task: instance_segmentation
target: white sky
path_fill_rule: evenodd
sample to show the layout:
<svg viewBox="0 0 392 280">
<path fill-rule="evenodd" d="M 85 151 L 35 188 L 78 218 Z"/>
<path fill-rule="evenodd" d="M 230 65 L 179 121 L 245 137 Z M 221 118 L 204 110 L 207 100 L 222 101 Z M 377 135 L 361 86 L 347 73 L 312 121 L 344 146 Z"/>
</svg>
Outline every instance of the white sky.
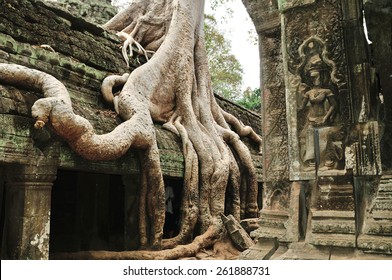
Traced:
<svg viewBox="0 0 392 280">
<path fill-rule="evenodd" d="M 249 39 L 248 31 L 255 28 L 241 0 L 235 0 L 232 2 L 230 1 L 225 5 L 233 10 L 233 15 L 231 19 L 226 21 L 224 24 L 219 24 L 219 29 L 224 31 L 225 37 L 231 41 L 232 52 L 237 58 L 243 67 L 244 72 L 243 81 L 243 89 L 249 87 L 253 89 L 260 87 L 260 75 L 259 56 L 258 45 L 250 42 Z M 213 14 L 217 20 L 225 14 L 225 6 L 213 13 L 210 8 L 210 0 L 206 0 L 206 8 L 205 12 L 208 14 Z"/>
</svg>

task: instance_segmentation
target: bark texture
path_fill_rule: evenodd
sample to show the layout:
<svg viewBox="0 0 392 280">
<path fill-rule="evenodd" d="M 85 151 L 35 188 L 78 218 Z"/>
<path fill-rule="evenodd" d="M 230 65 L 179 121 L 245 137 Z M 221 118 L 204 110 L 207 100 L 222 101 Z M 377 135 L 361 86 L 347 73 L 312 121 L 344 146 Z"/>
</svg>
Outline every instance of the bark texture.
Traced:
<svg viewBox="0 0 392 280">
<path fill-rule="evenodd" d="M 31 112 L 36 120 L 35 128 L 40 128 L 47 124 L 59 135 L 65 139 L 75 152 L 90 160 L 106 160 L 118 158 L 132 148 L 140 150 L 142 175 L 139 207 L 140 248 L 145 251 L 114 253 L 85 253 L 95 258 L 164 259 L 176 259 L 196 254 L 201 249 L 212 245 L 222 238 L 224 231 L 220 217 L 220 213 L 231 214 L 238 220 L 257 216 L 257 179 L 250 153 L 240 137 L 248 136 L 261 147 L 261 138 L 249 127 L 244 127 L 238 119 L 222 110 L 217 103 L 212 92 L 203 32 L 204 0 L 134 0 L 130 6 L 104 25 L 106 29 L 115 31 L 124 39 L 123 54 L 126 59 L 135 49 L 151 59 L 128 75 L 107 77 L 102 84 L 102 92 L 105 100 L 114 104 L 114 108 L 125 121 L 108 134 L 98 135 L 87 120 L 73 113 L 71 101 L 64 85 L 48 74 L 16 65 L 0 64 L 0 80 L 12 84 L 22 84 L 42 91 L 45 97 L 34 104 Z M 180 232 L 176 237 L 162 241 L 165 212 L 164 184 L 160 166 L 159 154 L 153 122 L 163 122 L 165 127 L 182 138 L 185 163 L 185 168 Z M 120 93 L 114 97 L 112 88 L 123 86 Z"/>
</svg>

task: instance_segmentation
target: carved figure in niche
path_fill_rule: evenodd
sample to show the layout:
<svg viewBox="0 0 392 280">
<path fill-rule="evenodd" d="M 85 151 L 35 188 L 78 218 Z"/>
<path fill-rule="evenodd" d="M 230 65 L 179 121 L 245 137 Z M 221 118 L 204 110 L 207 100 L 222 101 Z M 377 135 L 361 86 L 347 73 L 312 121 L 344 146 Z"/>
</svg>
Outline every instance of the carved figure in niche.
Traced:
<svg viewBox="0 0 392 280">
<path fill-rule="evenodd" d="M 301 156 L 305 170 L 311 170 L 315 168 L 317 161 L 319 170 L 323 170 L 336 169 L 339 161 L 343 158 L 343 147 L 342 143 L 337 135 L 340 135 L 338 127 L 333 126 L 336 116 L 338 104 L 336 96 L 337 92 L 337 80 L 335 77 L 336 68 L 334 62 L 328 59 L 328 55 L 324 41 L 319 38 L 314 36 L 304 41 L 299 48 L 301 62 L 297 70 L 297 74 L 301 80 L 298 87 L 298 93 L 300 100 L 298 109 L 299 111 L 299 122 L 301 131 L 300 136 L 300 146 Z M 303 126 L 301 130 L 301 123 Z"/>
</svg>

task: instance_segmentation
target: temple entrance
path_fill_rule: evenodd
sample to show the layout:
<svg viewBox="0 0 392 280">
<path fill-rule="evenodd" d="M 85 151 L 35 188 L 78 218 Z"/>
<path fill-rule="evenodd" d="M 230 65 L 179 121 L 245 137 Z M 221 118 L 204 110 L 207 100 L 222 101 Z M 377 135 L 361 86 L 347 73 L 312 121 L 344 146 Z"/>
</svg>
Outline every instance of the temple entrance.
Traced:
<svg viewBox="0 0 392 280">
<path fill-rule="evenodd" d="M 50 238 L 50 253 L 63 252 L 72 252 L 90 250 L 124 250 L 124 187 L 121 176 L 117 175 L 97 174 L 71 171 L 59 170 L 52 191 Z"/>
<path fill-rule="evenodd" d="M 57 178 L 53 186 L 52 193 L 50 239 L 50 253 L 72 252 L 102 250 L 117 251 L 133 249 L 139 246 L 133 240 L 137 236 L 129 237 L 129 241 L 124 239 L 127 223 L 136 232 L 128 232 L 133 235 L 137 235 L 137 193 L 133 193 L 134 200 L 126 202 L 124 198 L 132 198 L 124 189 L 124 181 L 136 187 L 139 177 L 114 175 L 58 170 Z M 164 228 L 164 238 L 174 237 L 178 234 L 180 227 L 182 188 L 183 183 L 182 179 L 167 177 L 165 181 L 166 203 L 166 216 Z M 124 216 L 126 212 L 131 215 L 128 219 Z M 131 192 L 138 191 L 132 188 Z"/>
<path fill-rule="evenodd" d="M 181 206 L 182 192 L 183 180 L 179 179 L 169 178 L 164 178 L 165 184 L 165 215 L 164 234 L 164 238 L 171 238 L 175 236 L 179 233 L 180 227 Z"/>
</svg>

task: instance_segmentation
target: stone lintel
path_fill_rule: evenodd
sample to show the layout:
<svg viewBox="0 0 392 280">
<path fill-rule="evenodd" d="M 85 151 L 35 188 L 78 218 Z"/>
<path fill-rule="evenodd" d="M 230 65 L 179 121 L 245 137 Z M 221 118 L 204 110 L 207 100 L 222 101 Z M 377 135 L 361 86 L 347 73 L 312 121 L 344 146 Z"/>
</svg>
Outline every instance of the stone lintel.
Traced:
<svg viewBox="0 0 392 280">
<path fill-rule="evenodd" d="M 303 7 L 312 4 L 316 2 L 316 0 L 278 0 L 279 8 L 279 10 L 283 13 L 291 9 L 296 8 Z"/>
<path fill-rule="evenodd" d="M 277 0 L 261 0 L 257 1 L 249 0 L 242 0 L 255 26 L 256 31 L 260 35 L 271 32 L 271 31 L 275 32 L 280 26 L 280 13 L 279 13 Z"/>
<path fill-rule="evenodd" d="M 279 28 L 280 29 L 281 24 L 281 20 L 280 15 L 277 11 L 276 13 L 273 13 L 268 16 L 266 21 L 261 24 L 260 25 L 257 31 L 259 34 L 263 34 L 265 35 L 272 32 L 276 32 Z"/>
</svg>

